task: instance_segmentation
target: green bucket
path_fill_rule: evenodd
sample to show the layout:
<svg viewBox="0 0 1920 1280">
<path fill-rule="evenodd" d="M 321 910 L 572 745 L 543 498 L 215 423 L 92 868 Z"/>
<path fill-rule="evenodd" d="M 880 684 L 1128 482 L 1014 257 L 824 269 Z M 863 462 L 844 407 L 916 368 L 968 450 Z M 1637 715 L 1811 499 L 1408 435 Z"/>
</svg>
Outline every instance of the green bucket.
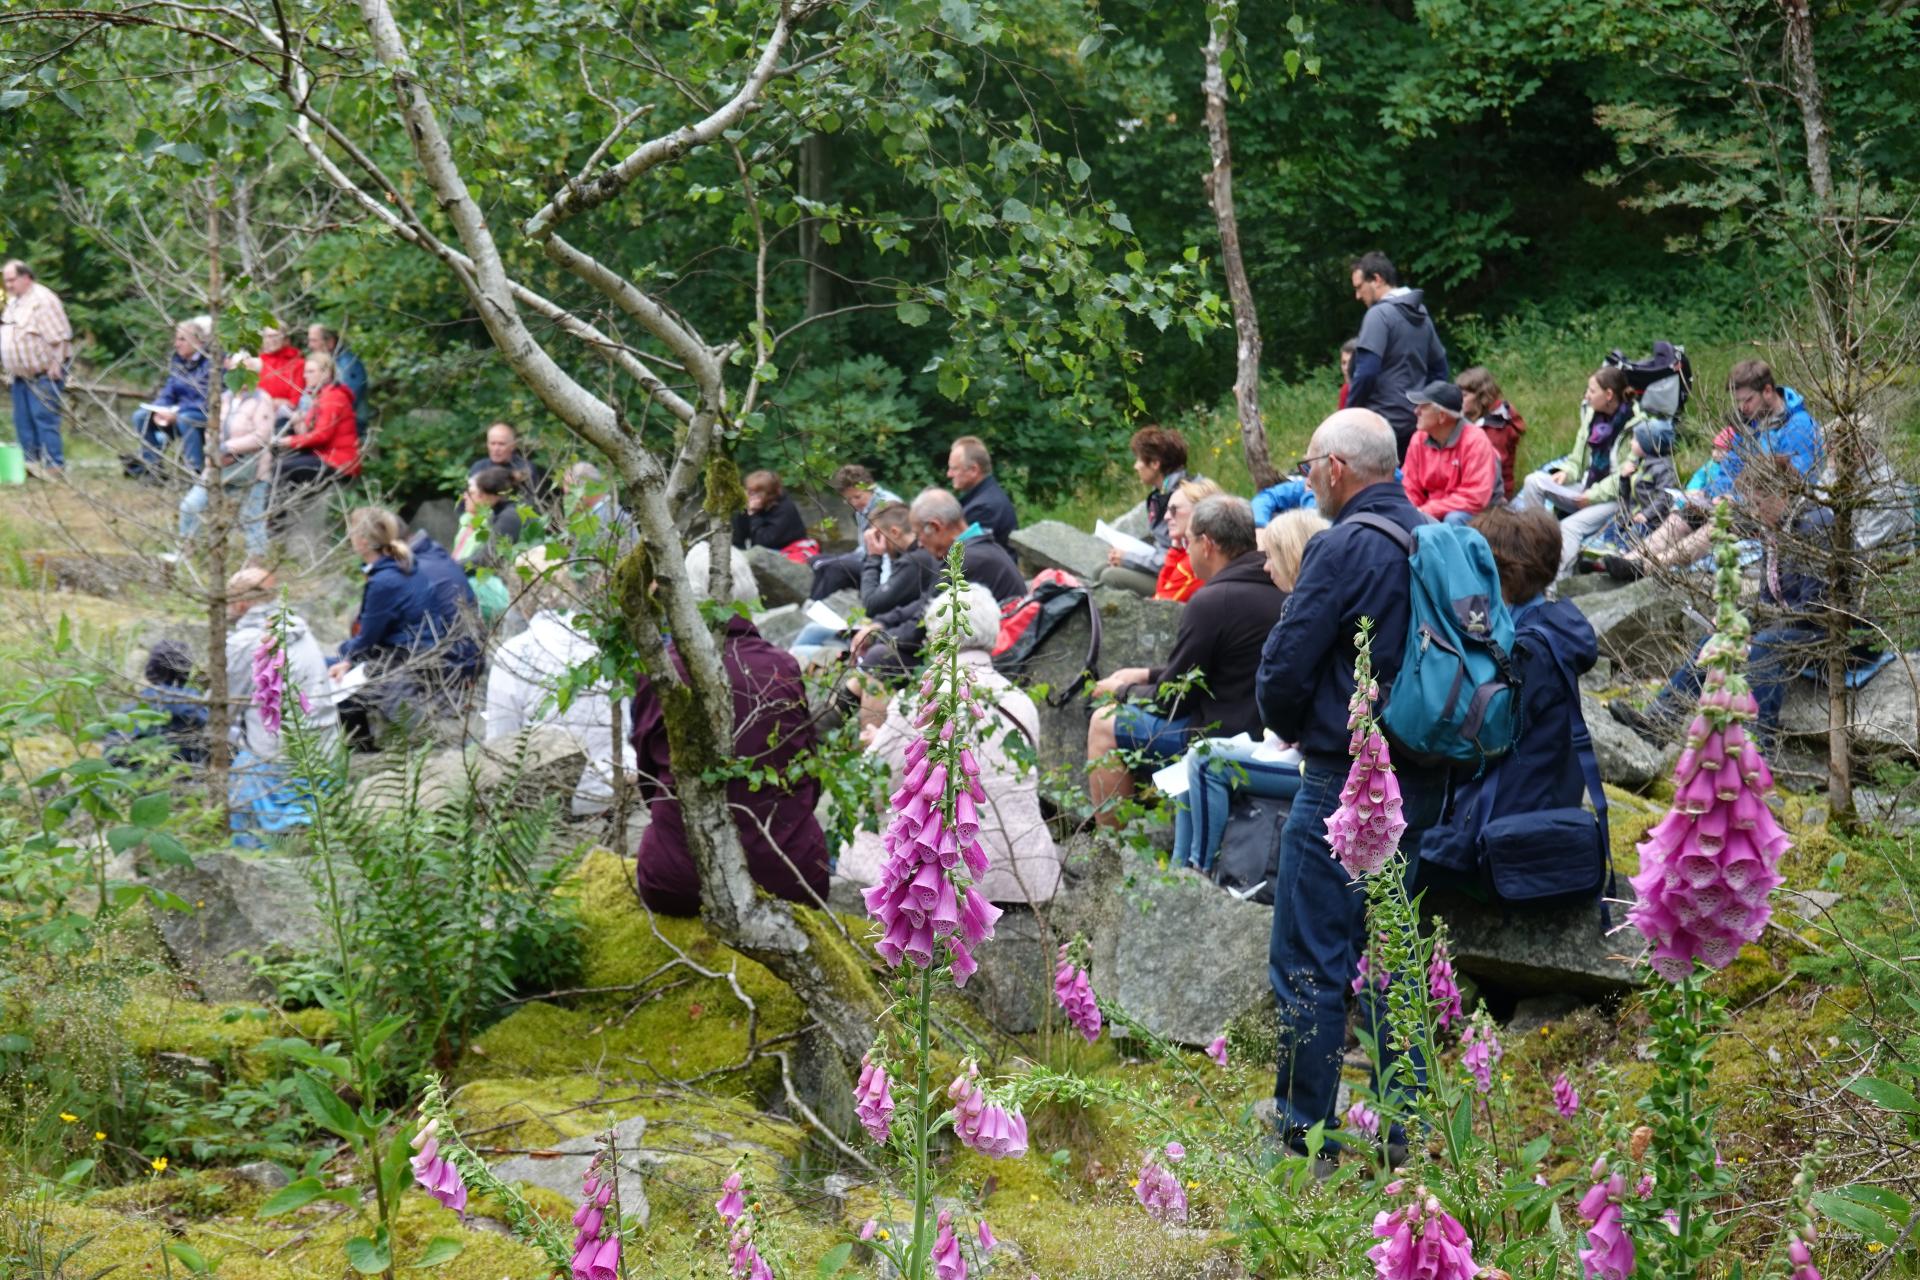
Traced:
<svg viewBox="0 0 1920 1280">
<path fill-rule="evenodd" d="M 16 445 L 0 445 L 0 485 L 23 485 L 26 479 L 24 451 L 20 446 Z"/>
</svg>

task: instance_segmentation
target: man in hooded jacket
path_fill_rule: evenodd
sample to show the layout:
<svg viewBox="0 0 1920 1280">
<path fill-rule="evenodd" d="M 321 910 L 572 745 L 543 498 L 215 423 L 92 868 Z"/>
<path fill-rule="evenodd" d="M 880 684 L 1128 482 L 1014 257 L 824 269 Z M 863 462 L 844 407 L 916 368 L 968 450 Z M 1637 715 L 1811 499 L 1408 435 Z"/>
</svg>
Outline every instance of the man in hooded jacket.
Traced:
<svg viewBox="0 0 1920 1280">
<path fill-rule="evenodd" d="M 1417 426 L 1415 409 L 1406 397 L 1435 381 L 1452 381 L 1446 352 L 1425 305 L 1423 291 L 1402 286 L 1395 266 L 1383 253 L 1369 251 L 1350 266 L 1355 298 L 1368 307 L 1356 343 L 1345 407 L 1370 409 L 1385 418 L 1395 434 L 1399 458 L 1404 461 Z"/>
</svg>

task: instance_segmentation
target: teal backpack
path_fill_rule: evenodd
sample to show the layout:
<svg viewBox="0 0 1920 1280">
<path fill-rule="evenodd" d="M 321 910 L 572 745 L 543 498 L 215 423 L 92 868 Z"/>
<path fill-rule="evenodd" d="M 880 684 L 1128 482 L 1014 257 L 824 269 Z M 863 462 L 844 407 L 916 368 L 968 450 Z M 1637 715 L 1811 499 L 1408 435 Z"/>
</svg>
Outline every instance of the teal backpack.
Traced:
<svg viewBox="0 0 1920 1280">
<path fill-rule="evenodd" d="M 1411 533 L 1386 517 L 1357 513 L 1352 521 L 1387 535 L 1410 556 L 1409 623 L 1400 671 L 1387 694 L 1380 721 L 1392 744 L 1412 754 L 1415 763 L 1453 762 L 1475 764 L 1508 753 L 1516 737 L 1518 693 L 1508 656 L 1515 639 L 1512 617 L 1501 596 L 1497 567 L 1483 535 L 1464 525 L 1429 523 Z"/>
</svg>

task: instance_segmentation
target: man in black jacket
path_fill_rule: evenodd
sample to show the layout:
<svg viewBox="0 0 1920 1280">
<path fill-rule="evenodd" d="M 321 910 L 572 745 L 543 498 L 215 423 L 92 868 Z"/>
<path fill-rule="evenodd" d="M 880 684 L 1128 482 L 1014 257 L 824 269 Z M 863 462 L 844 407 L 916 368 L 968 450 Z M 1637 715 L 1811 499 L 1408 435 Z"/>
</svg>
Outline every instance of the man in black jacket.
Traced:
<svg viewBox="0 0 1920 1280">
<path fill-rule="evenodd" d="M 1119 825 L 1115 802 L 1132 789 L 1129 766 L 1111 753 L 1117 750 L 1164 758 L 1179 756 L 1192 736 L 1258 733 L 1261 726 L 1251 698 L 1262 645 L 1283 611 L 1285 596 L 1267 576 L 1264 555 L 1258 550 L 1251 506 L 1239 497 L 1216 495 L 1198 502 L 1189 519 L 1187 544 L 1192 566 L 1203 584 L 1183 609 L 1173 648 L 1160 668 L 1121 668 L 1096 684 L 1096 692 L 1117 696 L 1119 701 L 1097 709 L 1088 727 L 1089 793 L 1099 825 Z"/>
<path fill-rule="evenodd" d="M 950 549 L 959 542 L 963 549 L 962 574 L 968 582 L 987 588 L 1001 604 L 1023 597 L 1027 584 L 1009 555 L 980 526 L 971 521 L 954 495 L 942 489 L 927 489 L 914 500 L 911 510 L 913 527 L 921 547 L 937 566 L 943 566 Z M 864 670 L 901 671 L 913 665 L 924 638 L 924 614 L 939 587 L 940 573 L 931 574 L 919 597 L 891 609 L 873 614 L 872 621 L 854 634 L 850 647 Z"/>
<path fill-rule="evenodd" d="M 1410 531 L 1428 522 L 1393 479 L 1398 455 L 1393 430 L 1376 412 L 1347 408 L 1324 420 L 1313 436 L 1305 464 L 1319 511 L 1335 523 L 1308 543 L 1293 592 L 1262 653 L 1256 688 L 1258 708 L 1265 725 L 1303 752 L 1302 781 L 1282 830 L 1269 965 L 1281 1024 L 1275 1122 L 1294 1151 L 1304 1152 L 1303 1133 L 1317 1122 L 1332 1124 L 1346 1028 L 1345 1001 L 1365 944 L 1366 893 L 1329 853 L 1325 820 L 1338 808 L 1349 765 L 1348 703 L 1354 689 L 1355 632 L 1362 616 L 1373 620 L 1371 656 L 1382 699 L 1398 674 L 1409 621 L 1410 569 L 1407 556 L 1390 536 L 1353 518 L 1365 514 L 1383 517 Z M 1395 761 L 1404 800 L 1404 848 L 1417 851 L 1422 835 L 1437 820 L 1444 795 L 1444 772 Z M 1375 999 L 1362 1000 L 1364 1017 L 1374 1016 Z M 1396 1124 L 1389 1143 L 1405 1141 Z"/>
<path fill-rule="evenodd" d="M 947 474 L 968 520 L 986 529 L 1003 549 L 1010 549 L 1009 537 L 1019 524 L 1013 503 L 992 473 L 993 467 L 990 451 L 980 437 L 963 436 L 954 441 L 949 454 Z"/>
<path fill-rule="evenodd" d="M 929 553 L 917 544 L 909 507 L 896 501 L 872 514 L 870 527 L 863 536 L 868 552 L 862 566 L 859 589 L 861 604 L 870 617 L 889 612 L 926 595 L 940 568 Z"/>
</svg>

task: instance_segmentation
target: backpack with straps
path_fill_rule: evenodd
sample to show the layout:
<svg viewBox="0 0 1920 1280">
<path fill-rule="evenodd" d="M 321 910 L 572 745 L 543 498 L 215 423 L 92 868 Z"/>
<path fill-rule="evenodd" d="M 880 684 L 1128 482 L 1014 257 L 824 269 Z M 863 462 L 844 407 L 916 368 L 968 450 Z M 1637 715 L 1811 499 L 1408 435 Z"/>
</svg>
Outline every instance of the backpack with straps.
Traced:
<svg viewBox="0 0 1920 1280">
<path fill-rule="evenodd" d="M 1514 633 L 1512 618 L 1502 596 L 1492 552 L 1480 532 L 1460 524 L 1430 523 L 1411 533 L 1390 519 L 1364 512 L 1351 521 L 1390 537 L 1408 555 L 1410 569 L 1409 618 L 1400 671 L 1386 694 L 1380 722 L 1392 742 L 1423 763 L 1455 762 L 1475 765 L 1511 750 L 1516 734 L 1516 695 L 1509 659 Z"/>
<path fill-rule="evenodd" d="M 1035 575 L 1025 596 L 1004 606 L 999 634 L 991 653 L 993 665 L 1001 674 L 1016 679 L 1024 675 L 1039 645 L 1080 609 L 1085 608 L 1090 618 L 1090 642 L 1079 676 L 1048 694 L 1047 703 L 1058 708 L 1077 693 L 1086 679 L 1096 676 L 1101 633 L 1099 612 L 1092 604 L 1090 594 L 1077 577 L 1060 569 L 1046 569 Z"/>
</svg>

